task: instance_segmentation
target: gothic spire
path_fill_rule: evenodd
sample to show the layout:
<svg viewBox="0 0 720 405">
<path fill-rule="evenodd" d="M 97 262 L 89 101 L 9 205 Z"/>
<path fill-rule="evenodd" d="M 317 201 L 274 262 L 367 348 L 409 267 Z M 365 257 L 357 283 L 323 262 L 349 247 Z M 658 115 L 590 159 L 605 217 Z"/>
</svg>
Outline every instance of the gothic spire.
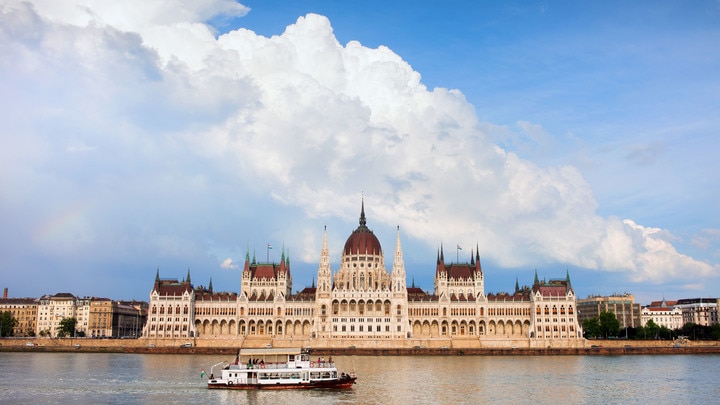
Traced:
<svg viewBox="0 0 720 405">
<path fill-rule="evenodd" d="M 361 228 L 366 228 L 366 221 L 364 209 L 364 197 L 361 201 L 361 213 L 359 221 L 359 224 Z"/>
<path fill-rule="evenodd" d="M 396 244 L 396 248 L 395 252 L 396 260 L 399 257 L 402 262 L 402 253 L 400 237 L 400 233 L 399 224 L 397 227 Z"/>
</svg>

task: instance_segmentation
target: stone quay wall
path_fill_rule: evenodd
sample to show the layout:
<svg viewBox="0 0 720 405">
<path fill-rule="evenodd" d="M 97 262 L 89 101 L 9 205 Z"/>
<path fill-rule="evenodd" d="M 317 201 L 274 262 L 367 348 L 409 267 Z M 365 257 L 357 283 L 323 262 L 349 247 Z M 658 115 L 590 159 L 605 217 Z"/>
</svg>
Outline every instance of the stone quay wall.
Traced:
<svg viewBox="0 0 720 405">
<path fill-rule="evenodd" d="M 480 339 L 411 339 L 400 341 L 341 340 L 327 341 L 316 339 L 281 339 L 269 337 L 252 336 L 238 339 L 160 339 L 148 338 L 132 339 L 46 338 L 0 338 L 0 351 L 79 352 L 96 352 L 164 354 L 235 354 L 239 348 L 288 347 L 303 347 L 319 355 L 578 355 L 661 354 L 720 354 L 720 341 L 668 341 L 658 340 L 646 341 L 624 340 L 583 340 L 540 342 L 527 339 L 501 339 L 496 340 Z"/>
</svg>

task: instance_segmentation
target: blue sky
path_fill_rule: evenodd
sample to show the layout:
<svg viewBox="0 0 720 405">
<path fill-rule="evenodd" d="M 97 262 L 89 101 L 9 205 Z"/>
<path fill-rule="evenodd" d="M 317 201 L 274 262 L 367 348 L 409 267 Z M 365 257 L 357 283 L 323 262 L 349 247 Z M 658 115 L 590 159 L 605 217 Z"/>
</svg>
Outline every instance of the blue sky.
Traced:
<svg viewBox="0 0 720 405">
<path fill-rule="evenodd" d="M 486 293 L 531 283 L 536 268 L 541 278 L 572 277 L 578 295 L 632 292 L 642 304 L 657 299 L 720 295 L 720 222 L 718 218 L 720 70 L 720 3 L 715 1 L 601 2 L 415 2 L 251 1 L 147 2 L 0 1 L 0 106 L 3 112 L 0 159 L 0 274 L 12 297 L 58 293 L 146 299 L 157 267 L 163 277 L 184 277 L 189 267 L 194 282 L 232 291 L 239 290 L 239 270 L 246 253 L 277 261 L 284 250 L 290 257 L 295 290 L 313 283 L 325 225 L 336 268 L 343 243 L 356 226 L 363 194 L 369 224 L 384 246 L 389 267 L 399 225 L 409 281 L 431 291 L 437 250 L 442 243 L 446 259 L 468 260 L 470 250 L 478 246 L 486 275 Z"/>
</svg>

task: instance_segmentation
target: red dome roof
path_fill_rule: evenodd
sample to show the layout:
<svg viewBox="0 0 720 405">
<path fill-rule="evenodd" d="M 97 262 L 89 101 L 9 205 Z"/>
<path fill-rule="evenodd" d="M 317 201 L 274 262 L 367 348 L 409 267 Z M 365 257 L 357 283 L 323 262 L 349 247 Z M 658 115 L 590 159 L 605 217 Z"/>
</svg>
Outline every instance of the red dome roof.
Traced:
<svg viewBox="0 0 720 405">
<path fill-rule="evenodd" d="M 382 250 L 379 241 L 372 231 L 366 225 L 364 210 L 364 204 L 363 202 L 358 228 L 350 235 L 345 244 L 343 252 L 345 255 L 362 254 L 381 254 Z"/>
</svg>

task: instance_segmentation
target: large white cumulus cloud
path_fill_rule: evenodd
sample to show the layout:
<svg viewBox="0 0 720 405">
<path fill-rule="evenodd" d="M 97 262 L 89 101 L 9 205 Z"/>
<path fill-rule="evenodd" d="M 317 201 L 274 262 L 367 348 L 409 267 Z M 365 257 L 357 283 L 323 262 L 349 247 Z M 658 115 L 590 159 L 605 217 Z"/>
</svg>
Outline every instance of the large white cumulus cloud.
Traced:
<svg viewBox="0 0 720 405">
<path fill-rule="evenodd" d="M 540 167 L 496 146 L 483 131 L 474 110 L 459 91 L 424 87 L 420 74 L 388 48 L 369 49 L 356 42 L 340 45 L 327 18 L 311 14 L 300 18 L 282 34 L 267 39 L 243 28 L 219 36 L 204 22 L 218 14 L 241 16 L 249 10 L 231 1 L 182 2 L 66 1 L 4 2 L 0 11 L 0 84 L 2 108 L 9 118 L 0 130 L 3 145 L 0 180 L 5 191 L 0 202 L 10 224 L 30 223 L 28 239 L 49 250 L 51 231 L 40 231 L 45 219 L 73 209 L 78 200 L 92 201 L 72 230 L 72 238 L 63 237 L 63 251 L 91 245 L 100 251 L 141 245 L 173 254 L 194 249 L 170 230 L 187 227 L 185 234 L 211 232 L 225 220 L 208 218 L 179 225 L 175 220 L 219 199 L 239 200 L 249 184 L 256 193 L 304 210 L 308 216 L 356 216 L 360 189 L 373 197 L 374 221 L 401 225 L 405 233 L 435 247 L 440 239 L 478 242 L 482 254 L 508 267 L 544 262 L 560 262 L 591 269 L 631 272 L 633 280 L 657 281 L 713 273 L 713 266 L 676 252 L 667 232 L 596 214 L 597 203 L 588 184 L 574 167 Z M 122 224 L 139 218 L 122 218 L 128 212 L 146 212 L 140 236 L 128 236 Z M 54 204 L 46 205 L 36 196 L 51 192 Z M 98 225 L 102 219 L 119 218 L 114 225 Z M 217 214 L 226 214 L 229 208 L 223 205 Z"/>
</svg>

